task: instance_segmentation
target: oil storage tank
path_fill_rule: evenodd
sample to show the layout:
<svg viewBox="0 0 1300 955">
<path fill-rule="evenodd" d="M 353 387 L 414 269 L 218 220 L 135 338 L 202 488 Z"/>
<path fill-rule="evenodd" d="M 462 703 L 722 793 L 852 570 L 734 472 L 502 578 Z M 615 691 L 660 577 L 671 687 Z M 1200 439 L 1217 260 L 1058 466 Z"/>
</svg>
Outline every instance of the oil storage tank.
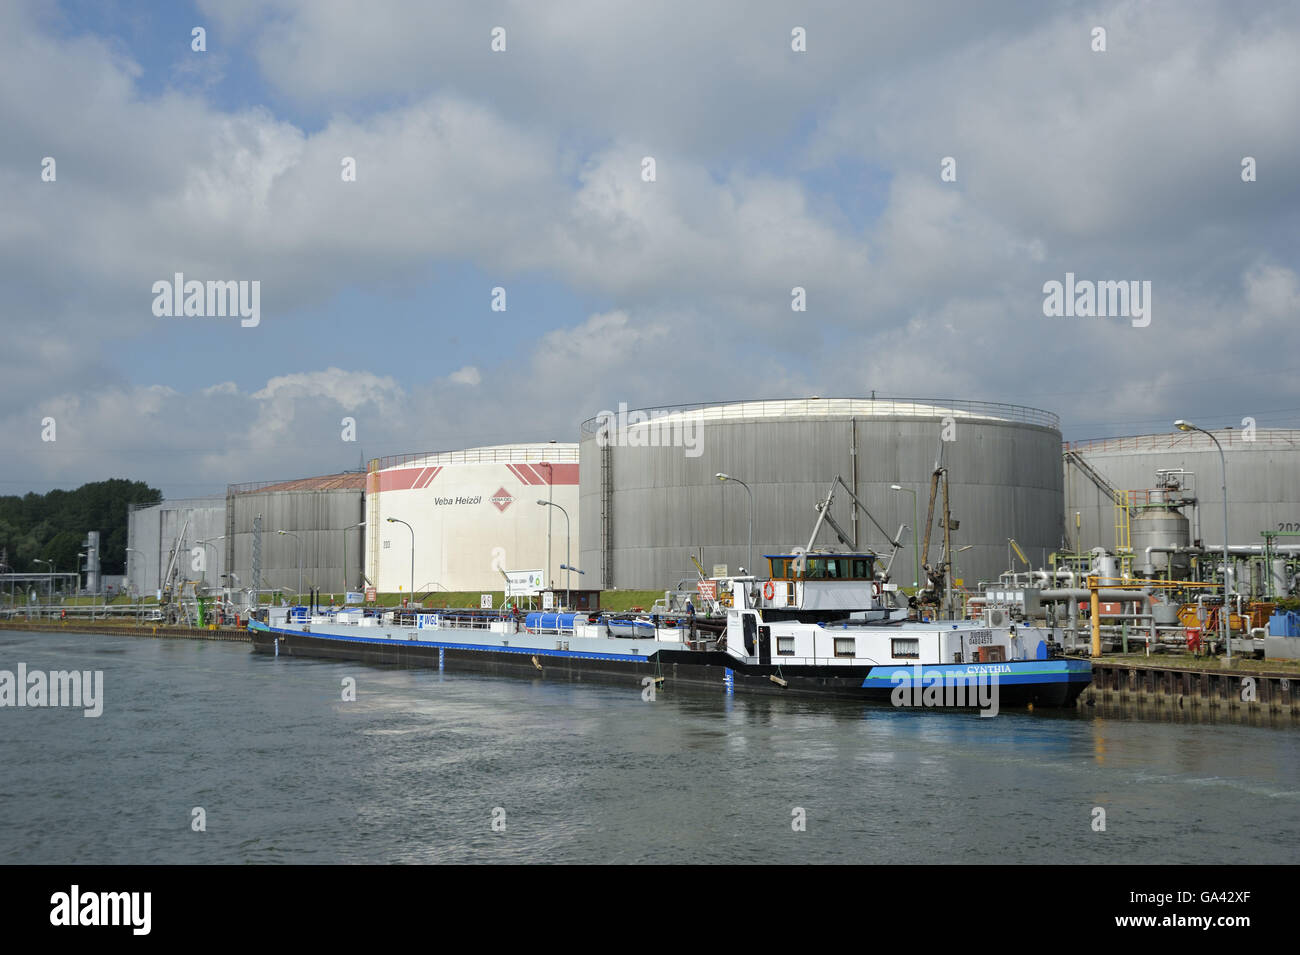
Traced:
<svg viewBox="0 0 1300 955">
<path fill-rule="evenodd" d="M 1178 475 L 1180 499 L 1188 501 L 1178 509 L 1190 522 L 1187 536 L 1213 550 L 1223 545 L 1223 469 L 1227 466 L 1229 545 L 1260 545 L 1262 531 L 1300 532 L 1300 430 L 1226 428 L 1212 432 L 1220 447 L 1205 433 L 1175 431 L 1172 424 L 1168 433 L 1093 440 L 1065 445 L 1064 470 L 1067 533 L 1081 550 L 1099 546 L 1112 550 L 1117 546 L 1114 491 L 1119 491 L 1126 499 L 1142 503 L 1159 491 L 1169 475 Z M 1165 546 L 1171 526 L 1149 539 Z M 1132 548 L 1140 564 L 1143 552 L 1135 538 Z"/>
<path fill-rule="evenodd" d="M 1007 404 L 943 399 L 813 398 L 711 403 L 661 408 L 604 410 L 582 424 L 580 439 L 581 561 L 588 578 L 607 588 L 658 589 L 695 579 L 694 556 L 709 574 L 714 565 L 765 571 L 762 555 L 806 545 L 821 502 L 837 475 L 850 487 L 885 531 L 855 513 L 841 490 L 830 513 L 851 536 L 848 546 L 824 529 L 819 545 L 890 552 L 890 537 L 907 524 L 891 576 L 895 582 L 911 588 L 920 562 L 914 525 L 924 525 L 932 473 L 939 459 L 948 472 L 952 516 L 955 577 L 971 587 L 1008 569 L 1008 539 L 1013 537 L 1035 563 L 1061 546 L 1063 509 L 1059 419 L 1047 411 Z M 943 542 L 937 506 L 929 557 L 937 562 Z"/>
<path fill-rule="evenodd" d="M 224 496 L 169 500 L 151 505 L 132 506 L 128 515 L 128 539 L 127 550 L 128 590 L 137 595 L 152 595 L 162 587 L 164 575 L 175 554 L 180 553 L 182 577 L 200 582 L 205 589 L 221 586 L 220 575 L 224 568 L 225 552 L 226 502 Z M 192 551 L 197 547 L 204 558 L 196 569 Z"/>
<path fill-rule="evenodd" d="M 335 474 L 282 481 L 248 483 L 228 486 L 226 501 L 226 579 L 233 589 L 251 588 L 257 575 L 261 590 L 292 594 L 314 589 L 327 593 L 342 593 L 361 565 L 362 553 L 357 525 L 363 519 L 364 472 L 343 472 Z"/>
<path fill-rule="evenodd" d="M 413 586 L 417 596 L 437 602 L 445 592 L 502 591 L 505 571 L 538 571 L 544 585 L 587 587 L 589 578 L 572 570 L 580 528 L 577 501 L 579 466 L 576 444 L 549 442 L 488 446 L 460 450 L 396 455 L 371 461 L 367 476 L 365 546 L 366 579 L 381 592 L 408 593 Z"/>
</svg>

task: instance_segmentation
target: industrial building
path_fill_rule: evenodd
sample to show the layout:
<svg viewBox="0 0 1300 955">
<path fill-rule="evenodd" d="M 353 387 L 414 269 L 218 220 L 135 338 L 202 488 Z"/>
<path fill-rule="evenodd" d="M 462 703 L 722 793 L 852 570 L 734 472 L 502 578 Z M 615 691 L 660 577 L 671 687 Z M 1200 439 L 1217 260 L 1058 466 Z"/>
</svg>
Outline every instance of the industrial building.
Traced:
<svg viewBox="0 0 1300 955">
<path fill-rule="evenodd" d="M 1014 538 L 1035 563 L 1061 546 L 1063 506 L 1060 421 L 1052 413 L 1013 405 L 954 400 L 809 398 L 708 404 L 600 414 L 583 423 L 580 438 L 581 563 L 591 586 L 661 589 L 696 574 L 690 557 L 701 559 L 707 573 L 715 563 L 764 573 L 761 555 L 807 545 L 817 507 L 838 475 L 890 535 L 925 522 L 931 477 L 938 458 L 947 469 L 951 499 L 955 577 L 972 586 L 978 579 L 994 579 L 1008 567 L 1008 538 Z M 889 553 L 889 536 L 854 514 L 841 492 L 831 510 L 837 522 L 851 531 L 851 547 Z M 906 587 L 913 584 L 917 535 L 905 530 L 891 578 Z M 937 515 L 929 556 L 938 560 L 943 536 Z M 846 550 L 830 531 L 822 531 L 818 545 Z M 754 567 L 749 555 L 751 493 Z"/>
<path fill-rule="evenodd" d="M 128 516 L 128 541 L 126 559 L 128 589 L 135 594 L 146 596 L 154 594 L 164 586 L 164 577 L 175 551 L 180 551 L 177 560 L 186 579 L 201 581 L 214 588 L 222 586 L 219 577 L 225 565 L 226 501 L 223 496 L 168 500 L 154 505 L 132 507 Z"/>
<path fill-rule="evenodd" d="M 254 587 L 255 540 L 260 536 L 260 591 L 279 590 L 289 594 L 315 589 L 332 593 L 354 588 L 360 583 L 362 554 L 360 524 L 363 520 L 365 474 L 359 471 L 287 481 L 231 485 L 224 501 L 224 533 L 229 543 L 224 567 L 232 588 L 243 589 Z"/>
<path fill-rule="evenodd" d="M 1066 532 L 1073 546 L 1083 551 L 1099 546 L 1113 552 L 1117 547 L 1116 490 L 1128 501 L 1145 506 L 1149 491 L 1167 479 L 1179 481 L 1180 498 L 1196 502 L 1180 509 L 1190 521 L 1190 537 L 1212 549 L 1223 544 L 1223 470 L 1226 462 L 1229 504 L 1228 513 L 1230 545 L 1260 545 L 1262 531 L 1300 533 L 1300 430 L 1258 430 L 1252 433 L 1229 428 L 1212 432 L 1223 451 L 1223 458 L 1211 437 L 1199 431 L 1183 432 L 1172 429 L 1168 433 L 1070 443 L 1064 449 Z"/>
<path fill-rule="evenodd" d="M 399 455 L 371 461 L 366 486 L 365 566 L 369 580 L 379 591 L 423 594 L 452 591 L 503 591 L 503 571 L 539 570 L 547 585 L 565 586 L 566 547 L 576 562 L 580 528 L 578 509 L 579 452 L 576 444 L 551 442 L 475 448 L 457 451 Z M 575 588 L 590 586 L 591 577 L 570 573 Z"/>
</svg>

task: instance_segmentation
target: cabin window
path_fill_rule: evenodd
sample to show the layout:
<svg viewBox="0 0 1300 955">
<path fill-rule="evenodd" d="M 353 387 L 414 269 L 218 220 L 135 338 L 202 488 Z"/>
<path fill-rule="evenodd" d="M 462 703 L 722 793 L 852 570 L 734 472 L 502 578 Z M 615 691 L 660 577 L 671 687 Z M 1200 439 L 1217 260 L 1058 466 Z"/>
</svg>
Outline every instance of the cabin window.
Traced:
<svg viewBox="0 0 1300 955">
<path fill-rule="evenodd" d="M 852 561 L 852 578 L 860 580 L 869 579 L 871 575 L 870 564 L 870 560 L 859 558 Z"/>
<path fill-rule="evenodd" d="M 795 638 L 792 636 L 777 636 L 777 649 L 778 655 L 794 656 L 795 652 Z"/>
<path fill-rule="evenodd" d="M 919 659 L 920 655 L 918 638 L 900 638 L 892 640 L 892 654 L 894 658 L 915 658 Z"/>
<path fill-rule="evenodd" d="M 773 559 L 771 562 L 772 573 L 771 575 L 773 579 L 789 579 L 790 575 L 790 565 L 791 561 L 788 559 Z"/>
<path fill-rule="evenodd" d="M 836 657 L 853 657 L 856 655 L 855 650 L 855 638 L 846 638 L 838 637 L 834 639 L 834 653 Z"/>
</svg>

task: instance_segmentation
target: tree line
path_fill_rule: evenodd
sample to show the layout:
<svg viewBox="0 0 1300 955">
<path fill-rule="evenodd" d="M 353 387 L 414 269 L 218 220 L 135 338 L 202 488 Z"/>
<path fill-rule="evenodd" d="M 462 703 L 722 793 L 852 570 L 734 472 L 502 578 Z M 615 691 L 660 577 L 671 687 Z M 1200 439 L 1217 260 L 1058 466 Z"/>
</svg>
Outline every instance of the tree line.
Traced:
<svg viewBox="0 0 1300 955">
<path fill-rule="evenodd" d="M 129 510 L 132 504 L 156 504 L 162 500 L 161 492 L 140 481 L 112 479 L 85 484 L 73 491 L 55 489 L 43 494 L 0 496 L 0 548 L 6 549 L 8 568 L 15 572 L 47 572 L 51 567 L 35 562 L 39 559 L 52 563 L 58 572 L 71 572 L 79 569 L 82 562 L 77 556 L 88 531 L 100 531 L 100 567 L 103 574 L 118 575 L 125 573 Z"/>
</svg>

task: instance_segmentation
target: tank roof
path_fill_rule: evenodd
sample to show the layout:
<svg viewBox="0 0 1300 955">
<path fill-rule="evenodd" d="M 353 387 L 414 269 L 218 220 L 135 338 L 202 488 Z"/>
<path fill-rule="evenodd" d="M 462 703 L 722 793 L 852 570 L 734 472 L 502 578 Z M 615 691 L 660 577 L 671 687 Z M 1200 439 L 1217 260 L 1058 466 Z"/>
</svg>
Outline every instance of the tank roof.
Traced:
<svg viewBox="0 0 1300 955">
<path fill-rule="evenodd" d="M 612 421 L 617 428 L 635 427 L 648 421 L 681 420 L 715 421 L 821 417 L 940 418 L 950 416 L 957 419 L 1002 421 L 1030 424 L 1059 430 L 1059 417 L 1053 413 L 1033 408 L 1003 403 L 950 399 L 895 398 L 882 396 L 867 398 L 824 398 L 770 399 L 709 403 L 634 409 L 620 408 L 617 412 L 605 410 L 584 422 L 581 428 L 584 434 L 595 434 L 603 422 Z M 629 420 L 635 414 L 637 421 Z"/>
<path fill-rule="evenodd" d="M 356 471 L 336 474 L 274 482 L 256 482 L 229 486 L 228 493 L 258 493 L 290 491 L 337 490 L 364 490 L 365 482 L 365 472 Z"/>
<path fill-rule="evenodd" d="M 371 460 L 369 471 L 376 471 L 399 467 L 489 463 L 534 462 L 577 463 L 579 459 L 578 444 L 570 442 L 537 442 L 489 446 L 458 450 L 399 454 Z"/>
<path fill-rule="evenodd" d="M 1166 433 L 1095 439 L 1063 443 L 1063 450 L 1085 453 L 1124 452 L 1169 452 L 1215 450 L 1216 446 L 1209 436 L 1199 431 L 1184 432 L 1172 430 Z M 1224 450 L 1300 449 L 1300 430 L 1278 429 L 1257 429 L 1249 438 L 1244 430 L 1236 428 L 1209 429 Z"/>
</svg>

